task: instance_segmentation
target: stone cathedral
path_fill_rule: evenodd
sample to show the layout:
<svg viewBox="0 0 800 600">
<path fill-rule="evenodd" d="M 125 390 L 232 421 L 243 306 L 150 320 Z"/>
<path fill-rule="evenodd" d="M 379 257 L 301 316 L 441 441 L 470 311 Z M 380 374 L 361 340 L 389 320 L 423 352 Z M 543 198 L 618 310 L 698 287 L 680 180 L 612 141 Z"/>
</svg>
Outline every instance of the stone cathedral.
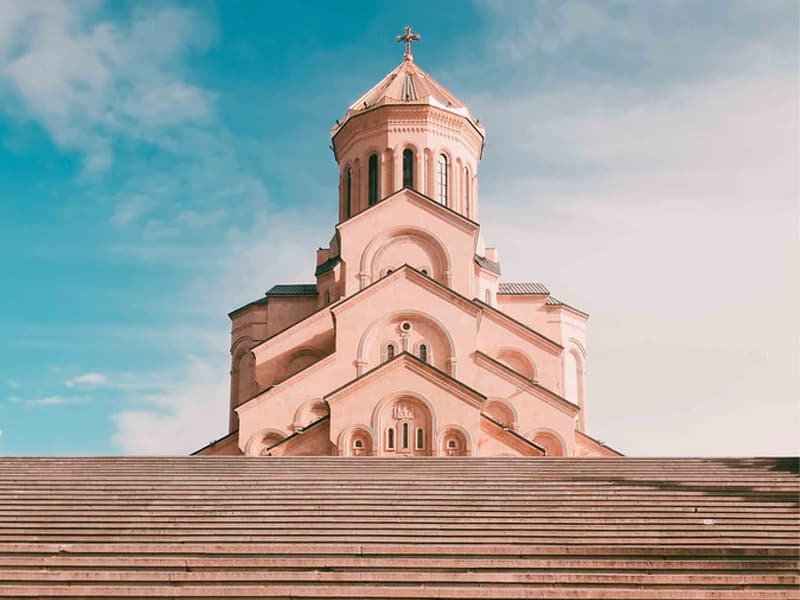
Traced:
<svg viewBox="0 0 800 600">
<path fill-rule="evenodd" d="M 485 245 L 480 229 L 478 174 L 487 132 L 466 106 L 414 63 L 410 43 L 420 38 L 406 27 L 403 62 L 354 102 L 332 129 L 332 146 L 339 169 L 338 220 L 328 247 L 316 250 L 315 283 L 275 285 L 262 297 L 230 313 L 232 326 L 229 434 L 195 453 L 202 454 L 264 456 L 617 456 L 617 452 L 585 433 L 586 313 L 552 296 L 541 282 L 502 282 L 498 250 Z"/>
</svg>

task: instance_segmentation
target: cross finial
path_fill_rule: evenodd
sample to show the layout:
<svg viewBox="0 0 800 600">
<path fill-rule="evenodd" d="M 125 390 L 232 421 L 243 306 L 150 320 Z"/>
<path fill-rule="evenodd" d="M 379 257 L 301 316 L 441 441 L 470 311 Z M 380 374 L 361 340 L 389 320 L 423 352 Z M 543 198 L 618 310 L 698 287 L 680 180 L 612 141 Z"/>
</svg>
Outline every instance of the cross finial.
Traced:
<svg viewBox="0 0 800 600">
<path fill-rule="evenodd" d="M 421 35 L 412 32 L 412 26 L 405 26 L 404 34 L 396 36 L 397 42 L 405 42 L 405 49 L 403 59 L 406 60 L 413 60 L 411 49 L 412 42 L 421 40 Z"/>
</svg>

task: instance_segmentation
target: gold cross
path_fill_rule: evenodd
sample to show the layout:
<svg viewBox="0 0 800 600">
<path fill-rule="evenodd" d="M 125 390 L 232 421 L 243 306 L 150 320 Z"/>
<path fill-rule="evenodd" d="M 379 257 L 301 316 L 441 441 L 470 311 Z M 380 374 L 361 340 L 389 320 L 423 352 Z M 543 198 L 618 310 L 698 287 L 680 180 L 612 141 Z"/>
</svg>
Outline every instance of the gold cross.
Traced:
<svg viewBox="0 0 800 600">
<path fill-rule="evenodd" d="M 411 49 L 412 42 L 421 40 L 421 36 L 416 33 L 412 33 L 412 27 L 407 25 L 405 28 L 404 34 L 396 36 L 397 42 L 405 42 L 404 60 L 413 60 Z"/>
</svg>

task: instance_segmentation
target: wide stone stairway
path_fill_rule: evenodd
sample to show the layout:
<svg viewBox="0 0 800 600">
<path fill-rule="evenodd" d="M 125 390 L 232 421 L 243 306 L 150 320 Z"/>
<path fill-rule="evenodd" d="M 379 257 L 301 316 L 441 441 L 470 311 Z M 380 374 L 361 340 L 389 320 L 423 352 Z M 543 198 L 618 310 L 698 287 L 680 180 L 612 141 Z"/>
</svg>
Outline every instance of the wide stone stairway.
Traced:
<svg viewBox="0 0 800 600">
<path fill-rule="evenodd" d="M 760 599 L 799 598 L 799 486 L 798 459 L 609 459 L 439 458 L 397 459 L 185 457 L 179 458 L 0 458 L 0 597 L 369 598 L 469 598 Z"/>
</svg>

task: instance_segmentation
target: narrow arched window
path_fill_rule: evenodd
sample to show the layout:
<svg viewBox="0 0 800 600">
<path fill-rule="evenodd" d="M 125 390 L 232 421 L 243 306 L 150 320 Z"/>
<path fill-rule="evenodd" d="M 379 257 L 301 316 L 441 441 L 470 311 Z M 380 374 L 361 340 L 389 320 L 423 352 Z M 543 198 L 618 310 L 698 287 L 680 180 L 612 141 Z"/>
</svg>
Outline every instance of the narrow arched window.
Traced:
<svg viewBox="0 0 800 600">
<path fill-rule="evenodd" d="M 465 166 L 464 173 L 464 187 L 465 215 L 467 218 L 471 218 L 470 195 L 470 175 L 469 168 Z"/>
<path fill-rule="evenodd" d="M 409 437 L 410 433 L 409 429 L 410 429 L 409 423 L 405 422 L 402 424 L 401 445 L 401 449 L 409 449 Z"/>
<path fill-rule="evenodd" d="M 447 448 L 450 449 L 456 449 L 457 445 L 456 446 L 456 441 L 452 439 L 451 439 L 447 441 Z"/>
<path fill-rule="evenodd" d="M 348 168 L 346 172 L 345 183 L 345 218 L 349 218 L 351 216 L 352 206 L 352 169 Z"/>
<path fill-rule="evenodd" d="M 354 442 L 354 448 L 359 449 L 363 448 L 363 444 L 362 440 L 358 439 L 357 438 Z"/>
<path fill-rule="evenodd" d="M 331 298 L 330 291 L 326 291 L 325 294 L 325 305 L 326 305 L 330 304 L 331 300 Z"/>
<path fill-rule="evenodd" d="M 416 430 L 416 450 L 424 450 L 424 430 L 419 426 Z"/>
<path fill-rule="evenodd" d="M 420 344 L 419 349 L 419 357 L 423 362 L 427 362 L 428 360 L 428 349 L 426 344 Z"/>
<path fill-rule="evenodd" d="M 448 162 L 447 158 L 444 154 L 440 154 L 438 158 L 438 200 L 442 205 L 447 205 L 448 187 Z"/>
<path fill-rule="evenodd" d="M 393 450 L 395 447 L 395 431 L 393 427 L 387 428 L 386 445 L 387 449 Z"/>
<path fill-rule="evenodd" d="M 409 188 L 413 187 L 413 170 L 414 154 L 411 149 L 405 149 L 403 152 L 403 162 L 402 166 L 403 180 L 403 187 Z"/>
<path fill-rule="evenodd" d="M 386 360 L 392 360 L 395 356 L 395 348 L 394 344 L 389 344 L 387 345 L 386 350 Z"/>
<path fill-rule="evenodd" d="M 368 167 L 368 203 L 370 206 L 376 204 L 378 197 L 378 157 L 376 153 L 369 156 Z"/>
</svg>

